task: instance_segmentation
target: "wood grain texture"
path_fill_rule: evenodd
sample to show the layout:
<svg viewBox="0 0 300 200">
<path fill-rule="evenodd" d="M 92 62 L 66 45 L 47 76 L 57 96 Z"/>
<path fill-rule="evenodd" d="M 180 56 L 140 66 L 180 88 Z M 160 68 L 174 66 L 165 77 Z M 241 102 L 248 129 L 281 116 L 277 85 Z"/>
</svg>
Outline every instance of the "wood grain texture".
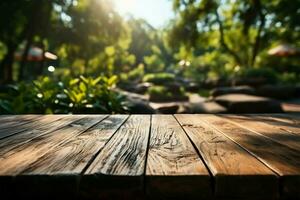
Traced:
<svg viewBox="0 0 300 200">
<path fill-rule="evenodd" d="M 22 196 L 33 197 L 38 197 L 43 199 L 46 197 L 56 199 L 62 196 L 61 194 L 67 194 L 68 198 L 72 197 L 75 198 L 78 194 L 78 180 L 80 179 L 80 175 L 97 154 L 98 151 L 103 148 L 106 143 L 129 116 L 123 115 L 112 115 L 81 134 L 66 140 L 61 144 L 55 148 L 49 151 L 36 161 L 32 163 L 17 177 L 18 183 L 18 194 L 22 194 Z M 35 177 L 33 183 L 31 177 Z M 28 187 L 25 183 L 31 183 Z"/>
<path fill-rule="evenodd" d="M 296 150 L 300 150 L 300 128 L 289 126 L 280 125 L 279 122 L 277 122 L 262 116 L 244 115 L 238 115 L 240 116 L 232 115 L 226 115 L 226 119 L 227 118 L 237 123 L 244 128 L 267 137 L 283 145 L 285 145 Z"/>
<path fill-rule="evenodd" d="M 19 151 L 20 147 L 20 146 L 25 145 L 29 146 L 31 145 L 31 141 L 38 137 L 41 137 L 42 135 L 46 135 L 67 125 L 70 124 L 75 121 L 84 117 L 85 116 L 64 116 L 63 118 L 59 118 L 51 116 L 47 116 L 44 118 L 40 118 L 32 123 L 31 122 L 32 126 L 28 126 L 25 130 L 13 136 L 2 139 L 0 145 L 0 160 L 5 156 L 7 157 Z"/>
<path fill-rule="evenodd" d="M 276 114 L 272 115 L 268 114 L 263 114 L 265 115 L 257 115 L 256 118 L 260 117 L 265 119 L 264 120 L 264 121 L 267 120 L 266 122 L 272 125 L 277 126 L 281 129 L 287 132 L 300 135 L 300 120 L 296 120 L 296 118 L 292 116 L 294 115 L 280 114 Z M 252 115 L 250 117 L 254 116 L 256 115 Z"/>
<path fill-rule="evenodd" d="M 112 115 L 94 126 L 88 130 L 80 134 L 70 138 L 66 140 L 61 144 L 55 148 L 49 151 L 39 159 L 35 162 L 31 163 L 21 174 L 30 174 L 61 175 L 76 174 L 80 174 L 89 162 L 98 151 L 103 148 L 107 141 L 112 137 L 115 132 L 122 124 L 128 117 L 127 115 Z"/>
<path fill-rule="evenodd" d="M 300 119 L 299 115 L 291 114 L 261 114 L 256 116 L 269 117 L 267 118 L 272 119 L 278 122 L 280 123 L 278 124 L 282 124 L 279 122 L 283 122 L 290 125 L 294 125 L 299 127 L 300 125 Z M 255 116 L 254 114 L 251 116 Z"/>
<path fill-rule="evenodd" d="M 300 149 L 299 142 L 300 115 L 290 114 L 260 114 L 258 115 L 178 115 L 174 116 L 168 115 L 134 115 L 130 116 L 122 115 L 22 115 L 17 116 L 11 115 L 0 116 L 0 194 L 2 199 L 126 199 L 210 199 L 209 193 L 213 193 L 212 199 L 218 200 L 231 199 L 241 200 L 252 199 L 300 199 Z"/>
<path fill-rule="evenodd" d="M 215 196 L 218 198 L 232 199 L 236 198 L 263 199 L 273 199 L 277 197 L 278 193 L 277 189 L 278 185 L 276 175 L 258 160 L 226 137 L 220 132 L 214 129 L 208 124 L 204 122 L 205 115 L 175 115 L 175 116 L 181 124 L 186 132 L 197 148 L 214 177 L 215 181 Z"/>
<path fill-rule="evenodd" d="M 204 198 L 208 199 L 212 197 L 212 191 L 209 172 L 208 171 L 186 135 L 174 117 L 170 115 L 154 115 L 152 118 L 150 139 L 149 144 L 149 148 L 147 156 L 146 179 L 146 187 L 149 198 L 162 198 L 166 199 L 183 198 L 189 198 L 187 199 L 195 198 L 199 199 Z"/>
<path fill-rule="evenodd" d="M 19 116 L 15 118 L 15 121 L 13 121 L 2 123 L 2 127 L 0 129 L 0 139 L 6 138 L 13 135 L 24 132 L 29 130 L 30 131 L 35 128 L 38 127 L 40 127 L 43 122 L 46 123 L 50 123 L 59 119 L 63 117 L 64 116 L 50 115 L 44 116 L 38 115 L 40 116 L 29 115 L 25 115 L 23 116 Z"/>
<path fill-rule="evenodd" d="M 40 158 L 44 155 L 50 150 L 55 148 L 61 144 L 67 139 L 73 137 L 81 133 L 97 123 L 106 116 L 90 116 L 78 120 L 71 123 L 59 129 L 54 131 L 47 134 L 43 134 L 30 140 L 30 142 L 27 142 L 0 156 L 0 163 L 1 161 L 0 170 L 0 175 L 17 175 L 27 168 L 26 167 Z"/>
<path fill-rule="evenodd" d="M 124 125 L 117 131 L 104 147 L 91 165 L 86 171 L 81 184 L 82 191 L 81 193 L 86 197 L 89 195 L 96 196 L 102 199 L 127 198 L 134 199 L 141 198 L 143 187 L 143 178 L 145 167 L 147 146 L 149 137 L 150 125 L 150 115 L 131 115 Z"/>
<path fill-rule="evenodd" d="M 19 115 L 5 116 L 1 116 L 0 114 L 0 130 L 2 129 L 14 127 L 14 126 L 18 125 L 32 122 L 35 119 L 39 117 L 41 117 L 41 115 Z"/>
<path fill-rule="evenodd" d="M 300 198 L 300 191 L 298 186 L 300 185 L 300 153 L 294 149 L 288 147 L 253 132 L 247 129 L 240 127 L 239 124 L 234 122 L 230 120 L 226 120 L 225 115 L 219 117 L 210 115 L 206 115 L 204 120 L 212 126 L 214 126 L 217 130 L 221 131 L 226 135 L 245 149 L 246 149 L 278 174 L 280 175 L 281 194 L 285 198 Z"/>
</svg>

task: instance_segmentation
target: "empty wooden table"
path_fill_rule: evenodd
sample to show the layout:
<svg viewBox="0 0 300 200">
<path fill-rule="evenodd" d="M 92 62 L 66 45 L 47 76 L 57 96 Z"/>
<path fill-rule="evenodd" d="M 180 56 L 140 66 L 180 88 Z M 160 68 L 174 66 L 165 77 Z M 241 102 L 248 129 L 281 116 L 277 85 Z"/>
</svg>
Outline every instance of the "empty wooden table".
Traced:
<svg viewBox="0 0 300 200">
<path fill-rule="evenodd" d="M 154 199 L 260 199 L 264 200 L 275 199 L 300 199 L 300 115 L 285 114 L 245 115 L 189 115 L 32 115 L 0 116 L 0 199 Z"/>
</svg>

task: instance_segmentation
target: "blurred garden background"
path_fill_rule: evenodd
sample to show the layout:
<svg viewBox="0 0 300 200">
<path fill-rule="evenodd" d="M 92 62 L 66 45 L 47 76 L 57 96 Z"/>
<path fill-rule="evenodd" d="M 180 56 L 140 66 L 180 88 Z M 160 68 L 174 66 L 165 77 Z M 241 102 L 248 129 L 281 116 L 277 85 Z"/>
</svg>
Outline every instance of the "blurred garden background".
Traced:
<svg viewBox="0 0 300 200">
<path fill-rule="evenodd" d="M 145 114 L 162 113 L 166 114 L 181 113 L 265 113 L 300 112 L 300 0 L 132 0 L 0 0 L 0 114 L 13 114 L 126 113 Z"/>
</svg>

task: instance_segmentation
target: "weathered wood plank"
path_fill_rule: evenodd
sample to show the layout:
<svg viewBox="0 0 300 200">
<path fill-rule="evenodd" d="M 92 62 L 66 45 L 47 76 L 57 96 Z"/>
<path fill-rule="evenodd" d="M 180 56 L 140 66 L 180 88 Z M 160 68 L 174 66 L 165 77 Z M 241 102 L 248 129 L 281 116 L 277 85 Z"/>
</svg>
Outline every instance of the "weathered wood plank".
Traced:
<svg viewBox="0 0 300 200">
<path fill-rule="evenodd" d="M 270 118 L 275 120 L 279 122 L 283 122 L 288 123 L 294 125 L 300 126 L 300 117 L 299 117 L 300 115 L 294 114 L 258 114 L 260 115 L 255 115 L 257 116 L 261 116 Z M 252 115 L 255 116 L 254 114 Z"/>
<path fill-rule="evenodd" d="M 247 129 L 240 127 L 239 124 L 229 120 L 227 120 L 225 115 L 221 116 L 221 117 L 209 115 L 205 115 L 203 120 L 209 123 L 213 126 L 218 130 L 223 132 L 226 135 L 245 149 L 246 149 L 254 155 L 264 163 L 270 168 L 280 175 L 280 179 L 281 193 L 284 198 L 292 198 L 296 199 L 300 198 L 300 192 L 299 188 L 300 182 L 300 153 L 294 149 L 288 147 L 253 132 Z"/>
<path fill-rule="evenodd" d="M 274 121 L 265 117 L 258 117 L 254 115 L 246 116 L 248 115 L 226 115 L 226 119 L 227 118 L 237 123 L 244 128 L 267 137 L 277 142 L 287 146 L 296 150 L 300 150 L 300 127 L 296 128 L 288 127 L 280 125 Z"/>
<path fill-rule="evenodd" d="M 199 199 L 203 198 L 208 199 L 212 197 L 212 192 L 210 176 L 205 166 L 186 135 L 174 117 L 170 115 L 154 115 L 152 118 L 150 139 L 149 144 L 149 148 L 147 157 L 146 178 L 146 185 L 147 193 L 150 198 L 160 198 L 164 199 L 185 198 L 190 199 L 194 198 Z"/>
<path fill-rule="evenodd" d="M 64 143 L 49 151 L 36 161 L 32 163 L 16 177 L 17 194 L 23 197 L 38 197 L 41 199 L 47 198 L 56 199 L 63 196 L 72 199 L 76 198 L 78 186 L 77 180 L 80 178 L 80 175 L 83 171 L 90 163 L 99 151 L 113 135 L 116 131 L 124 122 L 129 117 L 126 115 L 112 115 L 94 126 L 88 130 L 76 136 L 64 141 Z"/>
<path fill-rule="evenodd" d="M 215 179 L 215 192 L 216 198 L 235 199 L 233 198 L 258 199 L 273 199 L 277 197 L 278 193 L 277 189 L 278 185 L 277 179 L 275 174 L 258 160 L 246 151 L 226 137 L 220 132 L 212 128 L 210 124 L 205 123 L 204 120 L 206 115 L 174 115 L 178 120 L 199 151 Z"/>
<path fill-rule="evenodd" d="M 269 119 L 267 121 L 267 122 L 273 125 L 281 126 L 281 129 L 294 134 L 300 134 L 300 130 L 299 132 L 300 126 L 300 120 L 297 120 L 295 116 L 294 118 L 293 115 L 281 114 L 276 114 L 272 115 L 268 114 L 263 114 L 265 115 L 258 115 L 255 117 L 261 117 Z M 256 116 L 254 115 L 253 115 L 251 116 Z"/>
<path fill-rule="evenodd" d="M 42 116 L 40 115 L 20 115 L 2 116 L 0 114 L 0 130 L 7 128 L 9 128 L 23 124 L 29 123 Z"/>
<path fill-rule="evenodd" d="M 43 135 L 44 135 L 48 134 L 65 126 L 72 123 L 73 122 L 84 117 L 85 116 L 66 116 L 62 118 L 53 116 L 47 116 L 43 118 L 36 121 L 32 123 L 32 128 L 28 127 L 27 128 L 26 130 L 19 133 L 10 137 L 5 138 L 1 140 L 0 147 L 0 160 L 5 156 L 7 157 L 19 151 L 18 148 L 19 147 L 25 144 L 30 145 L 32 140 Z"/>
<path fill-rule="evenodd" d="M 38 116 L 34 117 L 32 116 L 28 121 L 24 123 L 24 122 L 19 123 L 19 119 L 17 122 L 17 124 L 13 125 L 14 124 L 9 125 L 5 125 L 5 127 L 1 128 L 0 131 L 0 139 L 6 138 L 12 136 L 16 134 L 22 133 L 28 131 L 34 130 L 36 128 L 42 127 L 40 126 L 46 124 L 59 120 L 65 116 L 59 115 L 46 115 L 44 116 Z"/>
<path fill-rule="evenodd" d="M 0 166 L 0 175 L 17 175 L 27 168 L 26 167 L 40 158 L 44 155 L 50 150 L 55 148 L 61 144 L 67 139 L 75 136 L 81 133 L 94 125 L 107 116 L 103 115 L 101 116 L 91 116 L 80 119 L 69 124 L 59 129 L 54 131 L 47 134 L 43 134 L 30 140 L 30 142 L 24 143 L 11 151 L 3 154 L 0 158 L 1 165 Z"/>
<path fill-rule="evenodd" d="M 150 126 L 150 115 L 131 115 L 124 125 L 119 129 L 104 147 L 85 173 L 81 183 L 81 194 L 86 198 L 90 196 L 97 196 L 98 198 L 105 199 L 125 198 L 136 199 L 142 197 L 143 183 L 143 178 L 145 167 L 147 145 L 149 136 Z"/>
<path fill-rule="evenodd" d="M 40 115 L 33 115 L 27 114 L 29 115 L 0 115 L 0 121 L 1 125 L 3 123 L 8 123 L 13 122 L 17 120 L 27 119 L 34 118 L 38 116 L 42 116 Z"/>
</svg>

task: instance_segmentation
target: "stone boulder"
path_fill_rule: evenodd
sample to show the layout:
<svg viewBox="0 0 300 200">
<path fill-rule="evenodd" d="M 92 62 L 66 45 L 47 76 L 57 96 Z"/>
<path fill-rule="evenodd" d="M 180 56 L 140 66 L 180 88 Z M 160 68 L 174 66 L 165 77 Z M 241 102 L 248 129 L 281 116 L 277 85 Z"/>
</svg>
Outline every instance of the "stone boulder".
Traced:
<svg viewBox="0 0 300 200">
<path fill-rule="evenodd" d="M 238 86 L 243 85 L 248 85 L 254 87 L 258 87 L 267 83 L 268 83 L 268 80 L 265 78 L 261 77 L 253 78 L 255 77 L 248 78 L 245 77 L 241 78 L 236 78 L 231 81 L 231 84 L 234 85 Z"/>
<path fill-rule="evenodd" d="M 155 109 L 152 108 L 148 102 L 140 99 L 131 98 L 127 98 L 127 102 L 129 110 L 131 114 L 156 114 L 156 113 Z"/>
<path fill-rule="evenodd" d="M 214 99 L 217 103 L 227 108 L 228 113 L 278 113 L 283 112 L 280 102 L 277 101 L 273 99 L 264 97 L 250 95 L 242 94 L 229 94 L 225 95 L 219 96 Z"/>
<path fill-rule="evenodd" d="M 184 86 L 186 91 L 191 92 L 198 92 L 201 88 L 199 84 L 194 82 L 188 82 L 190 83 L 186 83 Z"/>
<path fill-rule="evenodd" d="M 146 82 L 144 83 L 140 83 L 132 84 L 134 83 L 128 84 L 123 84 L 119 85 L 120 88 L 128 92 L 130 92 L 140 94 L 145 94 L 147 92 L 148 88 L 152 86 L 153 84 Z"/>
<path fill-rule="evenodd" d="M 228 94 L 246 94 L 251 95 L 255 94 L 255 89 L 249 86 L 234 86 L 232 87 L 219 87 L 212 90 L 210 94 L 211 94 L 211 96 L 215 97 Z"/>
<path fill-rule="evenodd" d="M 195 114 L 199 113 L 210 114 L 225 113 L 227 112 L 226 108 L 220 105 L 215 102 L 202 102 L 200 103 L 191 103 L 188 105 L 187 106 L 188 113 Z"/>
<path fill-rule="evenodd" d="M 129 112 L 132 114 L 154 114 L 156 113 L 155 109 L 152 108 L 149 103 L 148 96 L 144 95 L 140 95 L 135 93 L 133 93 L 126 91 L 121 90 L 117 88 L 113 90 L 125 96 L 126 100 L 127 107 L 129 108 Z"/>
<path fill-rule="evenodd" d="M 300 95 L 297 87 L 293 86 L 289 86 L 271 85 L 266 85 L 259 87 L 257 90 L 257 95 L 267 97 L 278 99 L 291 99 L 296 97 Z"/>
<path fill-rule="evenodd" d="M 173 94 L 178 95 L 176 94 L 181 94 L 181 86 L 180 84 L 175 82 L 170 82 L 172 83 L 167 83 L 164 85 L 167 89 L 167 90 Z"/>
<path fill-rule="evenodd" d="M 154 84 L 146 82 L 145 83 L 141 83 L 136 85 L 133 90 L 133 92 L 140 94 L 145 94 L 147 92 L 148 88 L 152 86 Z"/>
<path fill-rule="evenodd" d="M 176 114 L 178 111 L 180 107 L 180 104 L 176 103 L 150 103 L 151 107 L 153 107 L 156 111 L 157 113 L 164 114 Z"/>
<path fill-rule="evenodd" d="M 187 96 L 181 96 L 177 95 L 169 96 L 163 95 L 151 94 L 149 100 L 152 102 L 167 102 L 182 101 L 188 101 L 189 99 L 189 97 Z"/>
</svg>

